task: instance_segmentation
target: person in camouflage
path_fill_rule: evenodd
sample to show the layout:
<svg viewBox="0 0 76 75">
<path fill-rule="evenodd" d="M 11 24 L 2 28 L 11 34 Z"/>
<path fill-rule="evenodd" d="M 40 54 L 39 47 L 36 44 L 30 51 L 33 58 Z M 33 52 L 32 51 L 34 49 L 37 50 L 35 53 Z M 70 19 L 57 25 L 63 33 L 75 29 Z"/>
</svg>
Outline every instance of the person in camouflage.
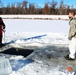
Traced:
<svg viewBox="0 0 76 75">
<path fill-rule="evenodd" d="M 70 27 L 68 36 L 69 42 L 69 50 L 70 54 L 65 57 L 67 60 L 75 60 L 76 47 L 76 21 L 75 12 L 74 11 L 70 11 L 69 14 L 69 19 L 70 19 L 69 23 Z"/>
</svg>

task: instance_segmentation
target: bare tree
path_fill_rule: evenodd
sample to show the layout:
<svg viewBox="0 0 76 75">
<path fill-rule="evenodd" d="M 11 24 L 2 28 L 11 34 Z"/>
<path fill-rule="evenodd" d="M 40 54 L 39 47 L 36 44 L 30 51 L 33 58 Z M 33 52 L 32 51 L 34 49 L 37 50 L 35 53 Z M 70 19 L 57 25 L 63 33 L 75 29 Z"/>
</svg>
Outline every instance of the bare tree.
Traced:
<svg viewBox="0 0 76 75">
<path fill-rule="evenodd" d="M 0 1 L 0 9 L 3 5 L 3 4 L 1 0 Z"/>
<path fill-rule="evenodd" d="M 36 4 L 34 4 L 35 8 L 34 10 L 34 14 L 39 14 L 39 6 Z"/>
<path fill-rule="evenodd" d="M 1 0 L 0 1 L 0 14 L 4 13 L 3 12 L 3 4 Z"/>
<path fill-rule="evenodd" d="M 16 6 L 16 14 L 22 14 L 22 3 L 18 2 Z"/>
<path fill-rule="evenodd" d="M 11 12 L 10 13 L 11 6 L 9 2 L 6 8 L 6 14 L 10 14 Z"/>
<path fill-rule="evenodd" d="M 57 2 L 54 0 L 52 0 L 50 4 L 50 13 L 52 14 L 56 14 L 55 9 L 56 11 Z"/>
<path fill-rule="evenodd" d="M 23 14 L 27 14 L 27 3 L 29 3 L 25 0 L 22 2 L 22 12 Z"/>
<path fill-rule="evenodd" d="M 65 1 L 61 0 L 59 8 L 59 13 L 61 16 L 64 12 L 64 6 L 65 8 L 64 2 Z"/>
<path fill-rule="evenodd" d="M 48 3 L 45 3 L 45 5 L 42 12 L 44 13 L 42 14 L 49 14 L 49 7 Z"/>
<path fill-rule="evenodd" d="M 69 5 L 65 5 L 64 14 L 64 15 L 68 14 L 70 10 L 70 6 Z"/>
<path fill-rule="evenodd" d="M 12 5 L 10 11 L 12 14 L 16 14 L 16 10 L 15 7 L 16 7 L 14 2 L 13 4 L 12 2 Z"/>
<path fill-rule="evenodd" d="M 29 4 L 29 12 L 30 14 L 34 14 L 35 12 L 35 8 L 34 4 Z"/>
</svg>

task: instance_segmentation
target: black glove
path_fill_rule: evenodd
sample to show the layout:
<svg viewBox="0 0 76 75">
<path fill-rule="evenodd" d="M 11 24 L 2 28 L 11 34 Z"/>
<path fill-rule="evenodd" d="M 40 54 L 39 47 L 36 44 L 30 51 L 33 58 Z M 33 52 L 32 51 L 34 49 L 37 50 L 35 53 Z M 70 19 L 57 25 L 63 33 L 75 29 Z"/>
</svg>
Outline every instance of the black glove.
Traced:
<svg viewBox="0 0 76 75">
<path fill-rule="evenodd" d="M 7 27 L 3 26 L 3 30 L 4 29 Z"/>
<path fill-rule="evenodd" d="M 68 39 L 71 40 L 72 40 L 72 37 L 69 36 Z"/>
</svg>

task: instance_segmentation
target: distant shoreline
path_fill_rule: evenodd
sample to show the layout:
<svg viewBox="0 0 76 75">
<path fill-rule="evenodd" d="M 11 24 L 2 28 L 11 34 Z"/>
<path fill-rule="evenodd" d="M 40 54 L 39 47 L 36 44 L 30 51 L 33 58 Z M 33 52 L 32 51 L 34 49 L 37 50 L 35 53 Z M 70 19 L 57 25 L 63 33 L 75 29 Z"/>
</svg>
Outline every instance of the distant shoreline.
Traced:
<svg viewBox="0 0 76 75">
<path fill-rule="evenodd" d="M 25 19 L 38 20 L 68 20 L 68 15 L 0 15 L 0 17 L 2 17 L 4 19 Z"/>
</svg>

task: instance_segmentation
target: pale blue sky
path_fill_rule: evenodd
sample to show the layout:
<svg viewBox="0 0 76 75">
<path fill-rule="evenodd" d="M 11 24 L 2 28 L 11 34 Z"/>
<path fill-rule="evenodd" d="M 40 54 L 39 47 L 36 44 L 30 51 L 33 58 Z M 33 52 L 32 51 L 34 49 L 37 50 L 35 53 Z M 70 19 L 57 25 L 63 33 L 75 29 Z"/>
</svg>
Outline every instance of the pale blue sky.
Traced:
<svg viewBox="0 0 76 75">
<path fill-rule="evenodd" d="M 39 5 L 40 7 L 44 6 L 44 3 L 52 0 L 26 0 L 30 3 L 35 3 Z M 64 0 L 64 3 L 67 5 L 73 6 L 72 5 L 76 8 L 76 0 Z M 9 3 L 13 3 L 16 2 L 14 3 L 18 2 L 22 2 L 24 0 L 2 0 L 2 1 L 5 6 Z M 57 1 L 58 3 L 62 0 L 54 0 Z"/>
</svg>

